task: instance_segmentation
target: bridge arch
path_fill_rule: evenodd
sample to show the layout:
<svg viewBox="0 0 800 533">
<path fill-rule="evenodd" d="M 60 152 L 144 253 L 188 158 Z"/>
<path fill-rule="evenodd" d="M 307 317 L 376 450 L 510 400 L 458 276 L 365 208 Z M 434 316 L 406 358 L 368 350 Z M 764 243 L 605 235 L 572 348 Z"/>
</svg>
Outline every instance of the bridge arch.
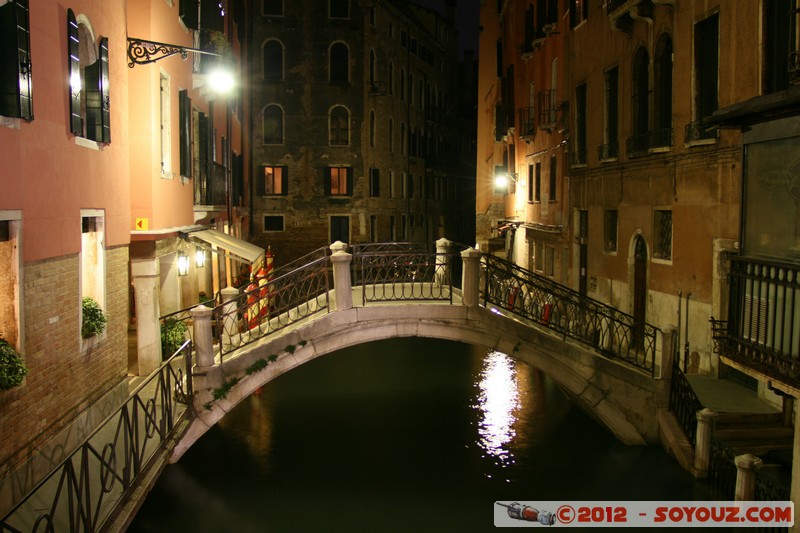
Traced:
<svg viewBox="0 0 800 533">
<path fill-rule="evenodd" d="M 542 371 L 557 383 L 573 402 L 606 427 L 623 443 L 639 446 L 658 440 L 657 407 L 663 407 L 668 396 L 665 381 L 656 380 L 642 371 L 619 362 L 601 357 L 589 349 L 549 331 L 539 329 L 508 316 L 493 308 L 439 304 L 415 305 L 375 305 L 332 312 L 278 334 L 270 336 L 245 348 L 216 367 L 221 381 L 239 379 L 223 399 L 215 400 L 209 390 L 197 392 L 194 403 L 197 415 L 175 445 L 170 461 L 175 463 L 187 449 L 240 402 L 277 377 L 309 361 L 351 346 L 385 339 L 410 336 L 458 341 L 501 351 Z M 278 358 L 259 371 L 246 376 L 246 370 L 261 359 L 265 359 L 276 353 Z"/>
</svg>

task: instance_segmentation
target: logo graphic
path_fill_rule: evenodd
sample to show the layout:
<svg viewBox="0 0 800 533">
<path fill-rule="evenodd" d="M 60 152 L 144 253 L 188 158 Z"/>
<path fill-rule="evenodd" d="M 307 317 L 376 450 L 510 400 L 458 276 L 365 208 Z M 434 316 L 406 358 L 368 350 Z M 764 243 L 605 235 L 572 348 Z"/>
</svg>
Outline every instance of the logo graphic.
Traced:
<svg viewBox="0 0 800 533">
<path fill-rule="evenodd" d="M 515 502 L 508 504 L 496 502 L 496 504 L 506 508 L 509 516 L 514 519 L 533 522 L 537 522 L 543 525 L 553 525 L 557 519 L 553 512 L 541 511 L 532 507 Z"/>
</svg>

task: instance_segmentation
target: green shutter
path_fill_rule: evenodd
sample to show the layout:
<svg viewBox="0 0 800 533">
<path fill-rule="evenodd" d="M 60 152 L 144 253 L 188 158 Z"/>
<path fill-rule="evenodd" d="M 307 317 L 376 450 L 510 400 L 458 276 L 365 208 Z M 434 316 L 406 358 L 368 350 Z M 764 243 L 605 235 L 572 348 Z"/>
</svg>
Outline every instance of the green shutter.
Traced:
<svg viewBox="0 0 800 533">
<path fill-rule="evenodd" d="M 282 195 L 288 195 L 289 182 L 288 179 L 288 166 L 282 166 L 282 182 L 281 187 Z"/>
<path fill-rule="evenodd" d="M 83 129 L 81 110 L 81 102 L 80 85 L 81 81 L 79 51 L 79 38 L 78 25 L 74 13 L 69 8 L 67 14 L 68 18 L 67 29 L 68 40 L 67 44 L 68 56 L 68 88 L 70 95 L 70 132 L 76 135 L 82 135 Z"/>
<path fill-rule="evenodd" d="M 104 143 L 111 143 L 110 126 L 110 94 L 109 61 L 108 39 L 105 37 L 99 41 L 99 52 L 100 74 L 99 81 L 100 85 L 99 90 L 101 96 L 100 119 L 100 126 L 101 134 L 99 140 Z"/>
</svg>

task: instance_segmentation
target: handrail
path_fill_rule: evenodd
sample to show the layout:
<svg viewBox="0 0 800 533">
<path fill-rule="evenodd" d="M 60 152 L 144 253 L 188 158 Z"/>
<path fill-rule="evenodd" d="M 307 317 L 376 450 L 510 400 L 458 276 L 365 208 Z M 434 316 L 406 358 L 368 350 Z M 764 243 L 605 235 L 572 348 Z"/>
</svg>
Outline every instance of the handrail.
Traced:
<svg viewBox="0 0 800 533">
<path fill-rule="evenodd" d="M 655 375 L 656 336 L 659 329 L 603 303 L 582 295 L 576 291 L 514 264 L 489 254 L 484 254 L 481 269 L 482 281 L 480 290 L 484 301 L 530 320 L 589 346 L 608 357 L 622 360 Z"/>
<path fill-rule="evenodd" d="M 42 531 L 100 531 L 130 496 L 158 452 L 164 450 L 183 417 L 193 417 L 193 391 L 190 377 L 192 342 L 187 340 L 178 350 L 139 386 L 131 394 L 124 404 L 106 419 L 65 459 L 46 477 L 35 486 L 0 522 L 0 532 Z"/>
</svg>

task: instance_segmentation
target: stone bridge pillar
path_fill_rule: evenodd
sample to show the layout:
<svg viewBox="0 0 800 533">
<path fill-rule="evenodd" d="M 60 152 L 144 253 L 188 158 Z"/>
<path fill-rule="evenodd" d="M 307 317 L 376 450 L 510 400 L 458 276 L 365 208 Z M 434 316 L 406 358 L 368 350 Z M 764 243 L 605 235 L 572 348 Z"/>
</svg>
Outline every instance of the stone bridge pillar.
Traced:
<svg viewBox="0 0 800 533">
<path fill-rule="evenodd" d="M 705 408 L 697 412 L 697 425 L 695 450 L 694 467 L 703 477 L 708 473 L 711 445 L 712 423 L 717 414 L 716 412 L 709 408 Z"/>
<path fill-rule="evenodd" d="M 762 465 L 762 460 L 751 454 L 743 454 L 735 457 L 734 460 L 737 470 L 735 489 L 735 501 L 753 501 L 755 498 L 756 469 Z"/>
<path fill-rule="evenodd" d="M 451 258 L 446 255 L 449 253 L 452 242 L 444 237 L 436 241 L 436 260 L 435 283 L 440 286 L 449 283 L 450 279 L 450 268 L 449 263 Z"/>
<path fill-rule="evenodd" d="M 137 347 L 138 369 L 139 375 L 145 376 L 159 368 L 162 360 L 160 336 L 159 275 L 159 265 L 156 260 L 131 258 L 131 273 L 135 296 L 137 328 Z"/>
<path fill-rule="evenodd" d="M 340 311 L 353 308 L 351 271 L 350 267 L 352 259 L 352 255 L 341 250 L 333 251 L 330 259 L 333 265 L 333 279 L 335 298 L 335 310 Z M 330 248 L 333 249 L 333 244 Z"/>
<path fill-rule="evenodd" d="M 463 264 L 462 279 L 462 304 L 467 306 L 476 307 L 479 305 L 480 260 L 482 253 L 472 248 L 470 248 L 461 252 Z"/>
<path fill-rule="evenodd" d="M 224 315 L 223 320 L 223 328 L 221 335 L 223 344 L 230 346 L 236 344 L 239 330 L 237 323 L 237 315 L 236 311 L 237 303 L 236 299 L 239 295 L 238 289 L 229 286 L 221 290 L 221 297 L 224 305 L 223 310 Z"/>
<path fill-rule="evenodd" d="M 195 353 L 195 366 L 193 370 L 193 388 L 197 391 L 210 389 L 221 385 L 221 373 L 219 367 L 215 367 L 211 319 L 213 310 L 201 304 L 191 310 L 191 314 L 193 318 L 193 342 Z"/>
</svg>

